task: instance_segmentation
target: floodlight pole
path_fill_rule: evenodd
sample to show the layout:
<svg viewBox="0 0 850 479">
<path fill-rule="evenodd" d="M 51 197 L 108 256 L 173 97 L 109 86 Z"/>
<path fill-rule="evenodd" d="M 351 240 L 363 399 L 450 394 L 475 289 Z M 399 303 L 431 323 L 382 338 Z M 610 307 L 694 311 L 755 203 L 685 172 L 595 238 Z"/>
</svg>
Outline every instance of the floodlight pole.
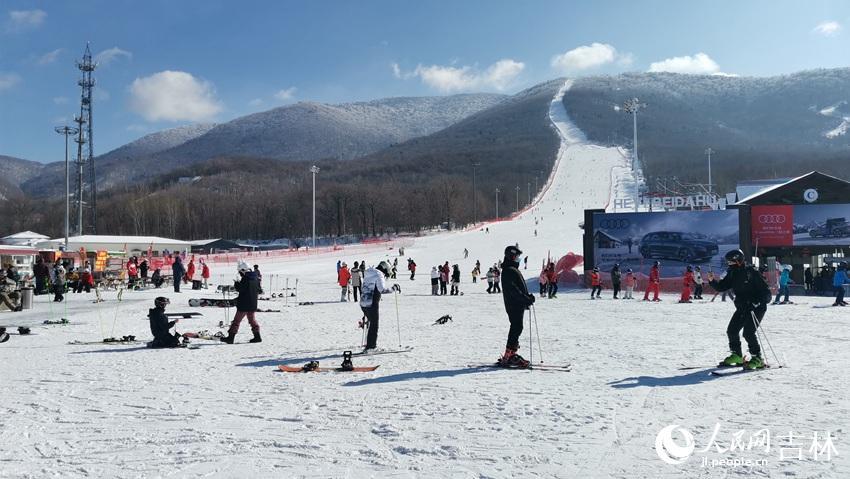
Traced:
<svg viewBox="0 0 850 479">
<path fill-rule="evenodd" d="M 714 152 L 710 147 L 705 150 L 705 154 L 707 155 L 708 161 L 708 189 L 710 195 L 712 192 L 712 186 L 711 163 L 711 154 Z"/>
<path fill-rule="evenodd" d="M 312 246 L 315 250 L 316 244 L 316 176 L 319 172 L 320 168 L 314 165 L 310 169 L 312 176 Z"/>
<path fill-rule="evenodd" d="M 471 163 L 473 175 L 472 188 L 472 193 L 473 215 L 473 225 L 477 223 L 477 214 L 476 191 L 476 167 L 480 166 L 480 163 L 473 161 Z"/>
<path fill-rule="evenodd" d="M 518 212 L 519 210 L 519 195 L 520 187 L 517 185 L 515 189 L 516 191 L 516 210 L 514 211 Z"/>
<path fill-rule="evenodd" d="M 70 135 L 74 135 L 78 133 L 78 129 L 73 127 L 66 126 L 56 127 L 55 126 L 54 131 L 65 136 L 65 216 L 64 233 L 65 239 L 64 241 L 65 251 L 68 251 L 70 222 L 70 181 L 69 158 L 69 144 L 68 139 Z"/>
<path fill-rule="evenodd" d="M 497 187 L 495 191 L 496 195 L 496 219 L 500 218 L 499 217 L 499 199 L 498 201 L 500 191 Z"/>
<path fill-rule="evenodd" d="M 531 181 L 527 182 L 528 198 L 528 203 L 530 206 L 531 202 L 530 187 L 530 182 Z"/>
<path fill-rule="evenodd" d="M 633 115 L 633 144 L 632 167 L 632 171 L 635 181 L 634 200 L 635 205 L 634 207 L 636 213 L 638 210 L 638 190 L 637 177 L 638 153 L 637 128 L 637 113 L 640 108 L 645 107 L 645 105 L 639 102 L 638 98 L 633 98 L 624 103 L 624 110 Z"/>
</svg>

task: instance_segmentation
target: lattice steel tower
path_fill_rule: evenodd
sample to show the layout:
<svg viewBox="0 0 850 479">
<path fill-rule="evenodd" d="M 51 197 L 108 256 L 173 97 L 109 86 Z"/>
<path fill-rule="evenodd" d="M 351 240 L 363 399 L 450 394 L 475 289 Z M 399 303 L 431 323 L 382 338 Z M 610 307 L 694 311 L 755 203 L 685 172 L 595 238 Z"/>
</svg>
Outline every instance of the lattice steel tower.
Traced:
<svg viewBox="0 0 850 479">
<path fill-rule="evenodd" d="M 88 232 L 96 235 L 96 181 L 94 160 L 93 139 L 92 92 L 95 82 L 91 74 L 97 67 L 97 63 L 93 63 L 89 45 L 87 44 L 82 60 L 75 63 L 77 67 L 81 72 L 81 77 L 77 84 L 81 87 L 81 97 L 80 114 L 73 120 L 78 124 L 77 149 L 77 157 L 75 161 L 76 173 L 76 187 L 74 195 L 75 210 L 77 222 L 76 234 L 81 235 Z M 88 213 L 87 218 L 90 223 L 84 231 L 83 223 L 84 213 Z"/>
</svg>

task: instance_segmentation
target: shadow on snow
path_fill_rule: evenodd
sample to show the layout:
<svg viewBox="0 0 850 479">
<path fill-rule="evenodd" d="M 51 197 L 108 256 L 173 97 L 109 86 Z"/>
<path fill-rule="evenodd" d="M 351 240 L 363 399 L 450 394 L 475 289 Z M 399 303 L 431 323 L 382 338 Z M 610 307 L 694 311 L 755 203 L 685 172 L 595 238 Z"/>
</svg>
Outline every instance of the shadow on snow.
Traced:
<svg viewBox="0 0 850 479">
<path fill-rule="evenodd" d="M 606 383 L 612 387 L 619 389 L 627 389 L 639 387 L 660 387 L 683 386 L 695 385 L 722 378 L 722 376 L 717 376 L 709 374 L 716 368 L 708 368 L 677 376 L 662 377 L 646 376 L 634 376 Z"/>
<path fill-rule="evenodd" d="M 502 369 L 485 366 L 473 367 L 449 370 L 445 370 L 425 371 L 402 373 L 374 378 L 372 378 L 344 383 L 343 386 L 357 386 L 408 381 L 418 379 L 430 379 L 446 377 L 453 377 L 463 375 L 491 372 L 503 371 Z"/>
</svg>

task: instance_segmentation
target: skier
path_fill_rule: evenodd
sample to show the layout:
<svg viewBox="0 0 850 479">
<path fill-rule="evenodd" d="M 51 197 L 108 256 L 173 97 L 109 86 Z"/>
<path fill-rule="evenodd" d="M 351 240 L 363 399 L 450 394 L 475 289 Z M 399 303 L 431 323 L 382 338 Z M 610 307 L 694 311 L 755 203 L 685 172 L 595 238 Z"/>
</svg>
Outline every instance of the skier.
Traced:
<svg viewBox="0 0 850 479">
<path fill-rule="evenodd" d="M 417 265 L 416 265 L 415 261 L 410 258 L 408 258 L 408 269 L 410 272 L 410 281 L 414 280 Z"/>
<path fill-rule="evenodd" d="M 141 280 L 142 278 L 143 285 L 147 286 L 146 285 L 148 277 L 149 265 L 147 259 L 143 258 L 141 262 L 139 263 L 138 267 Z"/>
<path fill-rule="evenodd" d="M 548 290 L 548 274 L 547 269 L 545 266 L 541 271 L 539 278 L 539 293 L 541 298 L 545 297 Z"/>
<path fill-rule="evenodd" d="M 454 266 L 453 264 L 453 269 L 451 277 L 451 295 L 459 295 L 460 273 L 459 267 L 456 263 Z"/>
<path fill-rule="evenodd" d="M 468 257 L 469 252 L 467 248 L 464 248 L 463 252 L 464 258 L 465 259 L 469 258 Z"/>
<path fill-rule="evenodd" d="M 501 278 L 503 285 L 503 298 L 510 325 L 505 351 L 503 355 L 498 361 L 498 365 L 525 368 L 529 366 L 529 362 L 516 353 L 519 348 L 519 338 L 523 330 L 524 313 L 535 301 L 535 297 L 528 292 L 525 281 L 519 269 L 519 258 L 523 253 L 514 246 L 505 247 L 503 264 L 504 274 Z"/>
<path fill-rule="evenodd" d="M 260 271 L 259 267 L 257 264 L 253 265 L 253 270 L 256 275 L 258 286 L 258 290 L 259 294 L 263 294 L 262 281 L 262 274 Z"/>
<path fill-rule="evenodd" d="M 624 299 L 633 299 L 633 293 L 636 283 L 637 279 L 633 272 L 631 268 L 626 269 L 625 282 L 625 290 Z"/>
<path fill-rule="evenodd" d="M 36 283 L 34 295 L 47 294 L 50 272 L 49 268 L 41 256 L 36 256 L 36 263 L 33 268 L 33 272 L 35 276 Z"/>
<path fill-rule="evenodd" d="M 153 341 L 147 343 L 147 348 L 174 348 L 180 346 L 180 335 L 176 332 L 172 335 L 169 330 L 176 325 L 179 320 L 170 321 L 165 314 L 165 308 L 170 302 L 168 298 L 162 297 L 157 297 L 154 302 L 155 307 L 149 310 L 150 329 L 154 337 Z"/>
<path fill-rule="evenodd" d="M 351 283 L 354 301 L 359 301 L 359 295 L 361 287 L 362 281 L 362 273 L 358 262 L 356 260 L 351 271 Z"/>
<path fill-rule="evenodd" d="M 128 289 L 135 289 L 136 284 L 138 275 L 138 271 L 135 257 L 129 259 L 127 266 L 128 284 Z"/>
<path fill-rule="evenodd" d="M 236 300 L 236 313 L 228 331 L 228 336 L 220 339 L 221 341 L 229 344 L 233 344 L 241 322 L 246 316 L 251 327 L 253 334 L 253 338 L 248 342 L 253 343 L 258 343 L 262 341 L 260 334 L 260 327 L 255 318 L 255 313 L 257 309 L 257 304 L 259 292 L 259 283 L 256 272 L 251 270 L 246 263 L 240 260 L 238 263 L 238 272 L 240 276 L 240 280 L 234 282 L 235 288 L 239 294 Z"/>
<path fill-rule="evenodd" d="M 594 267 L 591 273 L 591 282 L 592 288 L 591 295 L 591 299 L 597 299 L 600 297 L 602 288 L 601 282 L 601 278 L 598 267 Z"/>
<path fill-rule="evenodd" d="M 397 277 L 397 266 L 398 262 L 397 258 L 394 258 L 392 267 L 391 276 L 392 279 L 396 279 Z"/>
<path fill-rule="evenodd" d="M 65 269 L 57 259 L 52 270 L 51 277 L 54 295 L 54 302 L 60 302 L 64 300 L 64 295 L 66 276 L 65 278 L 66 273 Z"/>
<path fill-rule="evenodd" d="M 784 292 L 784 300 L 781 304 L 789 304 L 789 289 L 791 265 L 783 265 L 781 269 L 782 269 L 778 282 L 779 287 L 778 288 L 776 297 L 773 303 L 775 305 L 780 304 L 780 298 Z"/>
<path fill-rule="evenodd" d="M 185 270 L 180 256 L 175 254 L 174 258 L 174 262 L 172 265 L 172 278 L 174 290 L 175 293 L 180 293 L 180 286 Z"/>
<path fill-rule="evenodd" d="M 444 265 L 441 266 L 439 270 L 440 272 L 440 276 L 439 280 L 440 284 L 440 295 L 447 295 L 447 285 L 449 281 L 450 275 L 450 268 L 447 260 Z"/>
<path fill-rule="evenodd" d="M 613 267 L 610 273 L 611 277 L 613 293 L 613 299 L 619 299 L 618 297 L 621 287 L 621 274 L 620 266 L 617 262 Z"/>
<path fill-rule="evenodd" d="M 480 274 L 480 262 L 476 260 L 476 264 L 475 266 L 471 272 L 472 278 L 472 283 L 475 284 L 477 283 L 478 277 Z"/>
<path fill-rule="evenodd" d="M 849 282 L 847 272 L 847 262 L 841 262 L 834 274 L 833 279 L 833 288 L 836 295 L 836 299 L 833 306 L 848 306 L 844 299 L 845 292 L 843 284 Z"/>
<path fill-rule="evenodd" d="M 693 267 L 690 265 L 688 265 L 685 272 L 683 276 L 683 287 L 679 303 L 692 303 L 691 298 L 691 286 L 694 282 L 694 278 Z"/>
<path fill-rule="evenodd" d="M 193 280 L 196 269 L 194 262 L 194 256 L 192 256 L 187 266 L 186 276 L 187 282 L 191 284 Z"/>
<path fill-rule="evenodd" d="M 644 301 L 648 301 L 650 292 L 653 292 L 654 294 L 652 301 L 660 301 L 659 295 L 660 287 L 660 271 L 659 273 L 660 261 L 655 261 L 650 271 L 647 287 L 645 291 Z"/>
<path fill-rule="evenodd" d="M 694 273 L 694 299 L 703 299 L 702 295 L 703 289 L 703 279 L 701 273 L 701 268 L 696 265 Z"/>
<path fill-rule="evenodd" d="M 204 289 L 208 289 L 208 281 L 210 277 L 210 271 L 208 266 L 204 260 L 200 259 L 199 261 L 201 265 L 201 274 L 203 281 L 203 285 Z"/>
<path fill-rule="evenodd" d="M 494 291 L 493 292 L 494 277 L 495 279 L 494 270 L 493 272 L 494 268 L 490 267 L 486 275 L 488 285 L 487 292 L 488 294 L 492 294 Z"/>
<path fill-rule="evenodd" d="M 341 288 L 341 297 L 340 302 L 346 302 L 347 300 L 349 283 L 351 278 L 351 274 L 347 266 L 346 262 L 342 262 L 341 267 L 338 273 L 338 283 Z"/>
<path fill-rule="evenodd" d="M 709 272 L 709 284 L 717 291 L 734 290 L 735 294 L 734 302 L 736 309 L 727 327 L 727 334 L 731 353 L 720 365 L 729 366 L 742 365 L 749 369 L 759 369 L 764 367 L 756 331 L 766 312 L 768 303 L 771 298 L 770 289 L 760 273 L 752 266 L 745 263 L 744 253 L 739 249 L 728 251 L 725 258 L 729 267 L 726 276 L 719 281 L 715 280 L 713 274 Z M 739 334 L 742 329 L 751 357 L 748 363 L 744 362 Z"/>
<path fill-rule="evenodd" d="M 524 267 L 523 269 L 527 270 L 528 260 L 528 256 L 525 256 L 524 259 Z"/>
<path fill-rule="evenodd" d="M 548 299 L 551 299 L 556 297 L 558 289 L 558 274 L 555 268 L 555 264 L 550 261 L 547 273 Z"/>
<path fill-rule="evenodd" d="M 367 269 L 365 275 L 363 282 L 363 288 L 360 303 L 361 308 L 368 321 L 368 328 L 367 339 L 365 350 L 375 349 L 376 347 L 379 324 L 379 304 L 382 295 L 395 291 L 401 293 L 400 287 L 394 283 L 391 288 L 387 288 L 386 283 L 386 279 L 390 276 L 391 266 L 385 261 L 381 261 L 377 267 Z"/>
<path fill-rule="evenodd" d="M 84 289 L 86 293 L 91 293 L 91 288 L 94 284 L 93 276 L 90 269 L 89 262 L 86 260 L 85 265 L 79 278 L 75 292 L 80 294 Z"/>
<path fill-rule="evenodd" d="M 432 295 L 438 295 L 440 273 L 437 268 L 437 266 L 433 266 L 432 268 L 430 277 L 431 279 Z"/>
<path fill-rule="evenodd" d="M 501 269 L 499 264 L 493 266 L 493 276 L 494 280 L 493 285 L 493 293 L 502 293 L 501 284 Z"/>
</svg>

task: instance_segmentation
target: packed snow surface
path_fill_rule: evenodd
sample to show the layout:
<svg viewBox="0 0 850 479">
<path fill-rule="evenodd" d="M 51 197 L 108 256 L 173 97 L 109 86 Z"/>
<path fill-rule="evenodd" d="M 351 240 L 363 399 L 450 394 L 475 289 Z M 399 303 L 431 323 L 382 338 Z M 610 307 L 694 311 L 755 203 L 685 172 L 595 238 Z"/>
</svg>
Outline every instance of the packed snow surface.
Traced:
<svg viewBox="0 0 850 479">
<path fill-rule="evenodd" d="M 292 259 L 245 258 L 261 267 L 267 294 L 298 282 L 298 298 L 260 302 L 261 308 L 280 309 L 281 313 L 258 313 L 264 342 L 250 345 L 248 324 L 243 324 L 235 346 L 199 340 L 197 350 L 150 350 L 138 345 L 68 345 L 68 341 L 127 335 L 150 338 L 146 314 L 158 294 L 171 297 L 170 311 L 202 311 L 204 318 L 180 320 L 178 331 L 216 330 L 220 320 L 230 320 L 223 308 L 188 308 L 187 299 L 214 294 L 152 290 L 104 293 L 105 302 L 93 304 L 94 294 L 70 294 L 62 305 L 38 295 L 33 311 L 0 314 L 0 325 L 32 325 L 34 336 L 17 336 L 0 345 L 0 477 L 437 477 L 468 478 L 850 477 L 846 430 L 850 413 L 847 397 L 847 310 L 822 307 L 830 298 L 794 298 L 798 304 L 769 308 L 764 325 L 783 366 L 764 371 L 727 377 L 712 377 L 707 369 L 726 353 L 725 325 L 734 308 L 726 301 L 676 304 L 674 295 L 663 295 L 664 302 L 614 301 L 606 290 L 601 300 L 591 301 L 586 291 L 563 292 L 555 299 L 538 299 L 536 306 L 540 340 L 526 328 L 520 353 L 536 362 L 572 365 L 572 372 L 502 370 L 469 366 L 493 362 L 503 350 L 508 327 L 501 296 L 486 294 L 486 285 L 471 283 L 469 273 L 477 258 L 485 269 L 501 257 L 504 246 L 517 243 L 528 254 L 530 287 L 544 257 L 580 251 L 583 208 L 602 207 L 612 198 L 612 168 L 622 166 L 623 154 L 566 136 L 549 187 L 533 207 L 513 219 L 465 231 L 418 237 L 399 259 L 400 296 L 386 295 L 381 304 L 380 347 L 414 346 L 413 352 L 355 358 L 354 365 L 381 365 L 371 373 L 280 373 L 277 364 L 301 365 L 313 359 L 327 367 L 339 364 L 341 351 L 361 345 L 360 310 L 354 302 L 339 303 L 335 264 L 365 259 L 369 265 L 398 254 L 383 247 L 357 247 Z M 656 438 L 662 429 L 675 424 L 691 432 L 697 450 L 680 465 L 663 462 L 656 451 Z M 462 296 L 431 297 L 428 272 L 445 261 L 462 267 Z M 736 432 L 766 429 L 772 434 L 769 454 L 752 449 L 722 453 L 709 443 L 718 424 L 717 446 L 728 448 Z M 831 433 L 838 455 L 811 459 L 811 435 Z M 765 460 L 765 464 L 709 467 L 702 458 Z M 227 283 L 235 276 L 235 264 L 215 263 L 212 279 Z M 789 431 L 795 435 L 803 460 L 779 452 Z M 404 275 L 407 256 L 418 264 L 415 281 Z M 44 319 L 68 317 L 70 326 L 40 326 Z M 454 318 L 445 325 L 432 325 L 444 313 Z M 681 435 L 672 435 L 679 447 L 688 445 Z"/>
</svg>

